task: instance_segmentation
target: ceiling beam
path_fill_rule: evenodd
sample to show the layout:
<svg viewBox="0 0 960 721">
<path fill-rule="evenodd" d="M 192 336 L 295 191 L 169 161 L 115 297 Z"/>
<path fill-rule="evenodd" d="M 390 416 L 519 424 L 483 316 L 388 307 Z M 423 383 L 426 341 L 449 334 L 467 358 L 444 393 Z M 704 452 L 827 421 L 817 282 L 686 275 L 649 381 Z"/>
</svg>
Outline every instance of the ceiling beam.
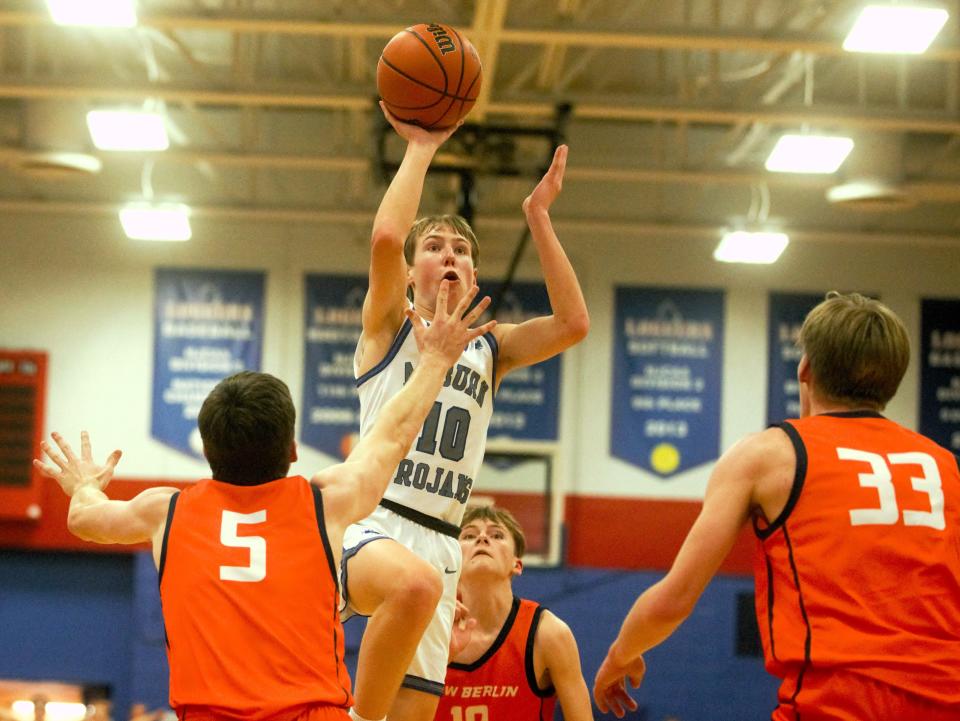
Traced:
<svg viewBox="0 0 960 721">
<path fill-rule="evenodd" d="M 929 115 L 901 112 L 894 116 L 864 111 L 853 112 L 844 108 L 819 109 L 799 106 L 775 108 L 763 107 L 736 109 L 721 107 L 668 105 L 619 105 L 570 99 L 573 103 L 573 118 L 584 120 L 600 120 L 670 122 L 681 124 L 730 125 L 756 122 L 792 128 L 803 123 L 824 128 L 841 127 L 888 131 L 947 134 L 960 134 L 960 120 L 951 114 Z M 323 94 L 307 91 L 293 93 L 219 90 L 170 86 L 157 84 L 126 87 L 87 85 L 82 84 L 60 85 L 3 81 L 0 77 L 0 98 L 39 99 L 76 99 L 98 101 L 138 102 L 149 97 L 173 103 L 194 103 L 198 105 L 368 110 L 373 106 L 368 95 Z M 554 105 L 543 102 L 492 102 L 488 106 L 489 114 L 534 118 L 551 118 L 555 113 Z"/>
<path fill-rule="evenodd" d="M 711 185 L 748 186 L 763 183 L 777 187 L 823 191 L 840 181 L 832 176 L 771 173 L 761 171 L 745 171 L 732 169 L 676 170 L 667 169 L 572 165 L 567 168 L 564 179 L 574 182 L 599 182 L 696 186 L 702 187 Z M 372 159 L 361 156 L 330 156 L 281 153 L 249 153 L 206 150 L 172 149 L 156 155 L 156 163 L 193 164 L 207 164 L 220 167 L 282 170 L 295 172 L 332 171 L 364 173 L 370 171 Z M 947 181 L 907 180 L 899 185 L 907 195 L 921 202 L 936 203 L 960 203 L 960 183 Z M 0 146 L 0 163 L 15 168 L 33 156 L 34 152 L 15 146 Z M 101 152 L 93 154 L 107 166 L 111 163 L 143 163 L 143 153 Z M 439 153 L 435 165 L 463 164 L 463 160 L 451 154 Z"/>
<path fill-rule="evenodd" d="M 369 226 L 373 210 L 329 210 L 308 208 L 231 206 L 227 205 L 191 206 L 191 217 L 258 222 L 337 224 Z M 601 233 L 619 237 L 675 237 L 688 240 L 717 239 L 725 227 L 718 225 L 640 221 L 636 222 L 612 220 L 607 217 L 574 219 L 555 218 L 554 224 L 559 233 L 581 232 L 591 237 Z M 859 243 L 917 247 L 960 247 L 960 235 L 933 234 L 906 230 L 895 233 L 791 227 L 789 231 L 791 239 L 802 242 Z M 123 204 L 79 201 L 48 201 L 28 199 L 0 199 L 0 213 L 21 213 L 47 216 L 54 214 L 73 216 L 94 216 L 107 217 L 116 214 Z M 519 215 L 484 216 L 480 221 L 485 229 L 518 229 L 524 225 Z"/>
<path fill-rule="evenodd" d="M 849 55 L 838 40 L 806 36 L 769 36 L 722 33 L 653 33 L 511 28 L 502 27 L 496 35 L 499 43 L 536 45 L 597 46 L 626 49 L 704 50 L 739 52 L 777 53 L 804 52 L 819 55 Z M 398 31 L 398 23 L 325 22 L 308 19 L 275 19 L 266 17 L 165 15 L 144 13 L 139 19 L 140 25 L 161 30 L 202 30 L 313 36 L 350 36 L 389 39 Z M 43 12 L 5 10 L 0 12 L 0 26 L 53 26 L 49 16 Z M 933 46 L 920 59 L 953 62 L 960 60 L 960 47 Z M 479 0 L 478 8 L 488 2 L 499 4 L 506 0 Z"/>
</svg>

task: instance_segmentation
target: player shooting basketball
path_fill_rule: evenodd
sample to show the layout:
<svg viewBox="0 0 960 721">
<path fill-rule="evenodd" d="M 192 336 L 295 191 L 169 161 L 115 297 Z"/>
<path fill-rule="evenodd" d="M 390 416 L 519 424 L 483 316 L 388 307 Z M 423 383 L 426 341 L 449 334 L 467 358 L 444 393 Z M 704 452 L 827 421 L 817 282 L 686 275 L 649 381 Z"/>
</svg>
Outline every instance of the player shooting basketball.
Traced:
<svg viewBox="0 0 960 721">
<path fill-rule="evenodd" d="M 495 391 L 507 372 L 551 358 L 585 337 L 590 321 L 577 278 L 553 230 L 548 210 L 560 192 L 567 155 L 567 146 L 559 146 L 548 171 L 522 205 L 540 261 L 553 313 L 517 324 L 503 324 L 465 348 L 438 397 L 416 443 L 398 467 L 381 506 L 367 519 L 348 530 L 344 538 L 343 587 L 346 601 L 345 618 L 354 613 L 372 616 L 363 637 L 357 673 L 354 718 L 405 720 L 431 721 L 443 688 L 460 566 L 459 523 L 482 459 Z M 415 221 L 425 177 L 435 152 L 456 128 L 432 131 L 398 121 L 384 109 L 388 121 L 407 143 L 405 156 L 379 207 L 372 232 L 369 289 L 363 307 L 363 329 L 354 362 L 361 407 L 361 436 L 366 433 L 383 403 L 402 388 L 407 374 L 421 358 L 410 336 L 408 289 L 418 322 L 432 320 L 437 287 L 444 279 L 451 284 L 451 303 L 476 283 L 479 247 L 471 227 L 458 216 L 434 216 Z M 412 609 L 437 608 L 427 629 L 410 622 Z"/>
</svg>

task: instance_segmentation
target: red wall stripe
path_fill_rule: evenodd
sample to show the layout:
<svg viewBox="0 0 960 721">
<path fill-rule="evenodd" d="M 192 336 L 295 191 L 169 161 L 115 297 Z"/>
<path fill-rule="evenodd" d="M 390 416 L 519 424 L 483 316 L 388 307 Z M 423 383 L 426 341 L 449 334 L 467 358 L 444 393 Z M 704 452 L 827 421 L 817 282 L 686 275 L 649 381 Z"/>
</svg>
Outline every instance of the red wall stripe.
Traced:
<svg viewBox="0 0 960 721">
<path fill-rule="evenodd" d="M 688 501 L 586 496 L 566 496 L 567 561 L 570 565 L 638 570 L 664 570 L 668 569 L 702 506 L 700 501 Z M 756 542 L 752 529 L 747 526 L 742 531 L 733 549 L 721 567 L 721 571 L 734 574 L 752 574 L 752 562 Z"/>
<path fill-rule="evenodd" d="M 567 563 L 571 565 L 636 570 L 667 570 L 703 504 L 697 501 L 684 501 L 574 495 L 566 497 L 565 520 L 567 539 Z M 0 521 L 0 547 L 31 549 L 112 552 L 143 550 L 148 545 L 126 546 L 93 544 L 79 540 L 67 531 L 66 522 L 69 500 L 55 482 L 42 478 L 42 517 L 35 521 Z M 546 540 L 544 496 L 536 494 L 493 493 L 486 494 L 513 511 L 524 527 L 531 550 L 537 550 Z M 752 529 L 746 527 L 720 570 L 732 574 L 751 574 L 755 541 Z M 162 485 L 187 486 L 186 482 L 140 479 L 113 480 L 107 490 L 111 499 L 128 500 L 147 488 Z"/>
</svg>

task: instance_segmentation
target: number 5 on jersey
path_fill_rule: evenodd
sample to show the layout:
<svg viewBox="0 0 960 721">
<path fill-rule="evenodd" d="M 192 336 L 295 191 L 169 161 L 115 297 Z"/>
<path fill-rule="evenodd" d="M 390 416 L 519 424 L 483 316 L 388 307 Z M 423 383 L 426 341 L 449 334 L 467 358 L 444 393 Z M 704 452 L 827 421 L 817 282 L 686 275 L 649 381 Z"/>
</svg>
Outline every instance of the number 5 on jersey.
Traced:
<svg viewBox="0 0 960 721">
<path fill-rule="evenodd" d="M 261 536 L 250 535 L 238 536 L 239 525 L 252 525 L 264 523 L 266 519 L 266 509 L 248 514 L 243 514 L 225 510 L 222 512 L 220 540 L 224 546 L 249 549 L 249 564 L 245 566 L 219 566 L 220 580 L 225 581 L 256 582 L 262 581 L 266 575 L 266 540 Z"/>
</svg>

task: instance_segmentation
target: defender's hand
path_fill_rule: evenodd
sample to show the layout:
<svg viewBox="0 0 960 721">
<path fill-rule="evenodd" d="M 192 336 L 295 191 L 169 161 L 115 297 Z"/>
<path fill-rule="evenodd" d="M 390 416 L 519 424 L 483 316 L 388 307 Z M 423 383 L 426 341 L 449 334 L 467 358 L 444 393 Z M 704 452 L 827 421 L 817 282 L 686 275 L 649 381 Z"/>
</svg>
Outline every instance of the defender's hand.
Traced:
<svg viewBox="0 0 960 721">
<path fill-rule="evenodd" d="M 62 453 L 57 453 L 47 441 L 41 442 L 41 448 L 53 465 L 43 463 L 41 460 L 35 459 L 32 464 L 42 475 L 57 481 L 66 494 L 71 497 L 81 485 L 92 485 L 102 491 L 112 478 L 116 466 L 122 454 L 120 450 L 113 451 L 102 465 L 93 461 L 90 440 L 87 431 L 82 431 L 81 436 L 81 454 L 78 459 L 71 447 L 61 435 L 55 432 L 50 434 Z"/>
<path fill-rule="evenodd" d="M 623 718 L 628 711 L 633 711 L 638 708 L 638 704 L 630 695 L 626 688 L 626 680 L 629 679 L 632 688 L 639 688 L 646 670 L 642 655 L 634 660 L 625 664 L 617 663 L 609 651 L 596 675 L 593 690 L 594 699 L 600 710 L 604 713 L 612 713 L 618 718 Z"/>
<path fill-rule="evenodd" d="M 435 313 L 431 323 L 428 328 L 411 308 L 404 311 L 411 322 L 417 343 L 422 355 L 436 355 L 450 368 L 463 352 L 466 345 L 476 338 L 488 332 L 496 325 L 496 321 L 492 320 L 476 328 L 469 327 L 479 318 L 490 303 L 489 296 L 484 297 L 473 309 L 468 311 L 470 304 L 480 289 L 475 285 L 464 295 L 454 309 L 448 309 L 449 293 L 451 281 L 443 280 L 440 285 L 437 297 Z"/>
<path fill-rule="evenodd" d="M 469 611 L 459 598 L 457 598 L 455 614 L 449 649 L 449 660 L 454 660 L 461 651 L 466 648 L 472 637 L 473 631 L 477 624 L 476 619 L 469 616 Z"/>
</svg>

